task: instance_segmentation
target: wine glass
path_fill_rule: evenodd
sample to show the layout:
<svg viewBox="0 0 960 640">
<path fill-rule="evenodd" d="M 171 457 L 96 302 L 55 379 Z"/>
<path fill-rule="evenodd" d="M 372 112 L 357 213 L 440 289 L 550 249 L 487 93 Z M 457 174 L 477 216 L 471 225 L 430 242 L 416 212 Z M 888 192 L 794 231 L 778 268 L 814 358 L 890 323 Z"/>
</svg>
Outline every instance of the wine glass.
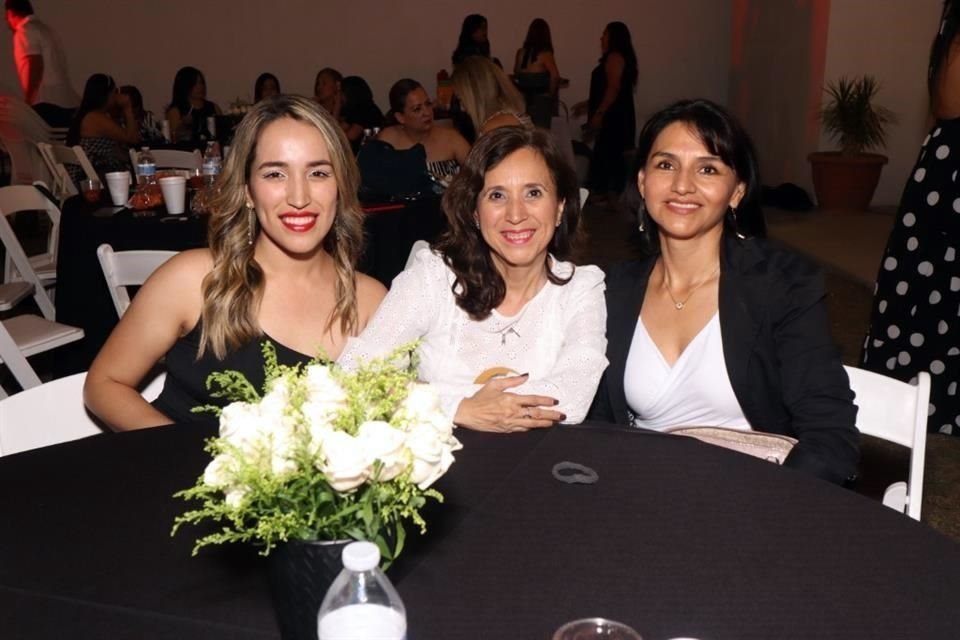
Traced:
<svg viewBox="0 0 960 640">
<path fill-rule="evenodd" d="M 642 640 L 640 634 L 629 626 L 619 622 L 597 617 L 577 620 L 565 624 L 554 633 L 552 640 Z"/>
</svg>

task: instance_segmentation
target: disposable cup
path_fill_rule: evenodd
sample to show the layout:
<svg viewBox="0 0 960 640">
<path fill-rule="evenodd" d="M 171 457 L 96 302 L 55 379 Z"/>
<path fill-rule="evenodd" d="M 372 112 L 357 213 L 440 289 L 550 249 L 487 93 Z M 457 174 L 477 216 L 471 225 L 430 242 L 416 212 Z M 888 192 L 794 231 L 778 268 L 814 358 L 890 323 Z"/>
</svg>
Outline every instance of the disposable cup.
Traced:
<svg viewBox="0 0 960 640">
<path fill-rule="evenodd" d="M 171 214 L 181 214 L 185 211 L 186 178 L 182 176 L 171 176 L 158 179 L 167 211 Z"/>
<path fill-rule="evenodd" d="M 129 195 L 129 189 L 131 182 L 131 177 L 129 172 L 123 171 L 118 172 L 112 172 L 106 173 L 105 177 L 112 201 L 115 206 L 124 206 L 127 202 Z"/>
</svg>

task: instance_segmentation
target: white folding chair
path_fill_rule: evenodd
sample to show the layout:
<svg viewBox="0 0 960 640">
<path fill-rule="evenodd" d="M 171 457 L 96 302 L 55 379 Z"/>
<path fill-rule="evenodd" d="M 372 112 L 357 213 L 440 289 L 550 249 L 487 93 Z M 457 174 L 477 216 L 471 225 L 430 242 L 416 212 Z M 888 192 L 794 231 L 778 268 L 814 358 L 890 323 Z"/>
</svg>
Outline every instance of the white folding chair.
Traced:
<svg viewBox="0 0 960 640">
<path fill-rule="evenodd" d="M 202 166 L 202 156 L 199 150 L 189 151 L 158 149 L 150 149 L 150 153 L 154 158 L 158 169 L 164 168 L 177 169 L 200 169 Z M 137 156 L 140 150 L 131 148 L 129 153 L 133 167 L 137 167 Z"/>
<path fill-rule="evenodd" d="M 87 373 L 84 372 L 49 382 L 14 395 L 0 402 L 0 456 L 7 455 L 102 433 L 101 427 L 85 408 L 83 398 L 83 387 Z M 151 381 L 141 393 L 147 401 L 155 400 L 163 385 L 166 374 L 162 373 Z"/>
<path fill-rule="evenodd" d="M 54 203 L 33 186 L 18 185 L 0 188 L 0 239 L 6 250 L 5 273 L 4 282 L 25 281 L 34 285 L 34 296 L 44 316 L 53 321 L 55 314 L 53 302 L 45 288 L 54 285 L 56 278 L 56 264 L 59 235 L 60 211 Z M 22 211 L 45 211 L 50 219 L 51 225 L 47 240 L 46 252 L 28 257 L 8 221 L 8 217 Z"/>
<path fill-rule="evenodd" d="M 100 179 L 82 147 L 76 145 L 72 147 L 54 143 L 36 142 L 37 146 L 50 173 L 54 176 L 53 193 L 62 200 L 73 195 L 77 195 L 77 191 L 66 165 L 75 165 L 81 168 L 86 178 L 91 179 Z"/>
<path fill-rule="evenodd" d="M 0 364 L 5 364 L 23 389 L 29 389 L 40 385 L 41 381 L 27 360 L 30 356 L 56 348 L 83 338 L 84 334 L 82 329 L 59 323 L 31 314 L 22 314 L 0 322 Z M 0 386 L 0 398 L 5 398 L 8 393 Z"/>
<path fill-rule="evenodd" d="M 585 188 L 580 188 L 579 191 L 580 206 L 583 207 L 589 197 L 590 191 Z"/>
<path fill-rule="evenodd" d="M 910 449 L 909 479 L 891 484 L 884 493 L 883 504 L 920 521 L 922 498 L 928 411 L 930 391 L 930 373 L 920 372 L 917 377 L 917 384 L 913 385 L 879 374 L 853 367 L 845 366 L 852 388 L 856 395 L 855 402 L 859 408 L 855 424 L 861 433 L 889 441 Z"/>
<path fill-rule="evenodd" d="M 112 299 L 119 317 L 122 317 L 130 303 L 127 286 L 142 285 L 146 280 L 157 268 L 177 253 L 173 251 L 147 250 L 114 251 L 110 244 L 101 244 L 96 251 Z"/>
</svg>

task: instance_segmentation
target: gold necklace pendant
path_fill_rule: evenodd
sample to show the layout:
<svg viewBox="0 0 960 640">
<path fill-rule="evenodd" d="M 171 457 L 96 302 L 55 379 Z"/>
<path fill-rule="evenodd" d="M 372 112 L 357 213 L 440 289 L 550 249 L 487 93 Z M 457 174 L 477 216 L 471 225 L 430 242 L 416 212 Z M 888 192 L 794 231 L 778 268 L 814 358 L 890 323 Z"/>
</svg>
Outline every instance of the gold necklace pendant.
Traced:
<svg viewBox="0 0 960 640">
<path fill-rule="evenodd" d="M 690 291 L 685 299 L 681 301 L 679 301 L 674 297 L 666 280 L 666 272 L 664 271 L 662 286 L 667 291 L 668 295 L 673 303 L 675 310 L 682 311 L 695 292 L 702 286 L 713 279 L 720 271 L 719 265 L 716 270 L 707 278 L 696 284 Z"/>
</svg>

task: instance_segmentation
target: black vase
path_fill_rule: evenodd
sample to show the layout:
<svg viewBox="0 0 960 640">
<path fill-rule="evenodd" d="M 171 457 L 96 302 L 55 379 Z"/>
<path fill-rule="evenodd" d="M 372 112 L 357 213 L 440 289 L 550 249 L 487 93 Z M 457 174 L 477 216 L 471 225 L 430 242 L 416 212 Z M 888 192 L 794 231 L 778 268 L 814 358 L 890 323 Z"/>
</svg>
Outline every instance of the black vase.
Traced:
<svg viewBox="0 0 960 640">
<path fill-rule="evenodd" d="M 342 568 L 341 550 L 352 541 L 303 541 L 293 540 L 278 546 L 270 555 L 268 563 L 269 579 L 276 617 L 284 640 L 318 640 L 317 617 L 318 611 L 326 592 Z"/>
</svg>

